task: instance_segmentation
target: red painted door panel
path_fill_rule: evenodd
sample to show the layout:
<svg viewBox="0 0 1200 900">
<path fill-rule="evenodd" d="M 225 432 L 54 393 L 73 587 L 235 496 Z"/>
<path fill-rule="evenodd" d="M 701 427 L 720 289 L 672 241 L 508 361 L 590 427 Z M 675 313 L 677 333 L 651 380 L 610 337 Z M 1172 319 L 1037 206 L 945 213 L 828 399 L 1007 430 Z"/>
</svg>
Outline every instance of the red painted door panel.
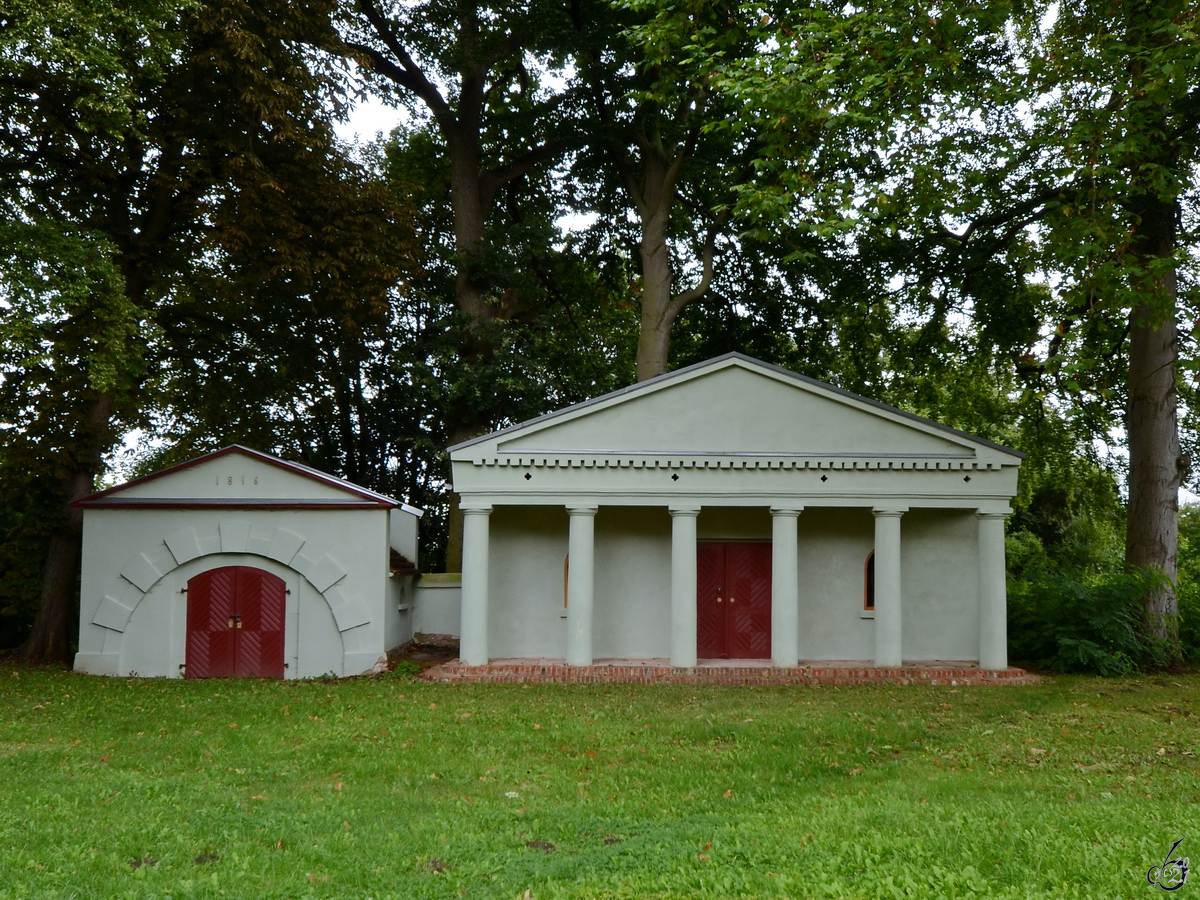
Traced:
<svg viewBox="0 0 1200 900">
<path fill-rule="evenodd" d="M 286 599 L 286 583 L 272 574 L 253 567 L 225 567 L 199 574 L 188 581 L 186 672 L 188 678 L 219 677 L 247 677 L 282 678 L 284 669 L 284 615 Z"/>
<path fill-rule="evenodd" d="M 770 658 L 771 600 L 771 545 L 767 543 L 723 542 L 703 542 L 697 545 L 697 649 L 699 658 L 753 659 Z"/>
<path fill-rule="evenodd" d="M 737 659 L 762 659 L 771 657 L 770 635 L 771 631 L 771 545 L 767 543 L 729 543 L 726 556 L 726 579 L 730 587 L 727 614 L 729 620 L 728 643 L 729 657 Z"/>
<path fill-rule="evenodd" d="M 185 665 L 186 674 L 188 678 L 233 676 L 234 671 L 234 657 L 235 635 L 228 625 L 234 610 L 234 568 L 207 571 L 189 580 L 187 590 L 187 635 Z"/>
<path fill-rule="evenodd" d="M 727 656 L 725 649 L 725 609 L 723 593 L 725 565 L 725 544 L 702 542 L 697 545 L 697 650 L 699 658 L 723 658 Z"/>
</svg>

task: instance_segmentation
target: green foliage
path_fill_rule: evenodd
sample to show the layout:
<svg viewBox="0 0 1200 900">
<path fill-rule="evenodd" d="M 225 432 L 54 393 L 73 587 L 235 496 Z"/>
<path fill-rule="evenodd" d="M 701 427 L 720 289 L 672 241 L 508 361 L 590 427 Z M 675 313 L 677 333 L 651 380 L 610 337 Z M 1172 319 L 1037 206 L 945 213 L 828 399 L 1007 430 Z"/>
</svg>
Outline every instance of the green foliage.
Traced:
<svg viewBox="0 0 1200 900">
<path fill-rule="evenodd" d="M 67 520 L 61 484 L 86 451 L 80 444 L 91 434 L 90 411 L 98 398 L 107 397 L 116 416 L 125 416 L 138 379 L 144 371 L 142 310 L 128 299 L 112 246 L 102 235 L 74 232 L 49 222 L 30 223 L 15 217 L 0 220 L 0 420 L 11 425 L 0 431 L 0 647 L 16 646 L 28 631 L 38 610 L 45 540 Z M 116 429 L 101 427 L 102 439 L 111 444 Z"/>
<path fill-rule="evenodd" d="M 75 369 L 83 373 L 82 387 L 98 393 L 114 393 L 124 388 L 142 370 L 139 324 L 146 312 L 132 303 L 126 293 L 124 279 L 115 261 L 116 249 L 102 234 L 66 230 L 55 222 L 0 221 L 0 292 L 5 304 L 0 310 L 0 364 L 4 371 L 24 379 L 52 379 L 54 370 Z M 68 343 L 68 334 L 76 339 Z"/>
<path fill-rule="evenodd" d="M 1200 659 L 1200 505 L 1194 503 L 1184 506 L 1181 510 L 1179 529 L 1179 563 L 1177 593 L 1180 616 L 1180 638 L 1185 660 L 1193 664 Z"/>
<path fill-rule="evenodd" d="M 1030 473 L 1029 497 L 1013 515 L 1006 547 L 1009 576 L 1008 620 L 1010 657 L 1059 671 L 1096 673 L 1105 676 L 1128 675 L 1140 669 L 1162 667 L 1168 660 L 1167 649 L 1148 639 L 1142 632 L 1142 599 L 1162 578 L 1156 571 L 1127 571 L 1123 563 L 1123 510 L 1112 473 L 1078 462 L 1069 469 Z M 1190 636 L 1194 638 L 1195 624 L 1189 616 Z"/>
<path fill-rule="evenodd" d="M 1154 683 L 1065 677 L 1027 687 L 813 687 L 767 688 L 648 685 L 435 685 L 389 677 L 304 682 L 140 680 L 77 676 L 63 670 L 0 668 L 0 784 L 0 898 L 134 897 L 241 897 L 508 898 L 638 900 L 689 898 L 1001 898 L 1005 900 L 1131 897 L 1148 890 L 1144 875 L 1179 837 L 1196 830 L 1197 736 L 1194 675 Z"/>
</svg>

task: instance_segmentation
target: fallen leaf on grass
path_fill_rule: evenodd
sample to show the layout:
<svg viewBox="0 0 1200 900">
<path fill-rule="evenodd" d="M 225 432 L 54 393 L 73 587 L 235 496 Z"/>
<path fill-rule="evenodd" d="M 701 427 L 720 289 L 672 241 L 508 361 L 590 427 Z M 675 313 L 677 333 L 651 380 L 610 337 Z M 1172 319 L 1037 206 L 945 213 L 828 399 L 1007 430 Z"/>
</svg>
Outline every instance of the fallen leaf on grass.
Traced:
<svg viewBox="0 0 1200 900">
<path fill-rule="evenodd" d="M 253 800 L 260 800 L 264 801 L 268 799 L 266 796 L 259 794 L 261 795 L 254 795 L 250 798 Z"/>
<path fill-rule="evenodd" d="M 284 843 L 282 839 L 278 839 L 275 845 L 277 850 L 284 850 Z"/>
<path fill-rule="evenodd" d="M 309 883 L 321 882 L 324 883 L 330 881 L 330 876 L 327 874 L 323 874 L 318 876 L 309 872 L 307 879 Z"/>
<path fill-rule="evenodd" d="M 144 858 L 132 860 L 130 864 L 132 868 L 137 869 L 142 867 L 143 865 L 147 867 L 153 867 L 157 865 L 158 860 L 150 857 L 142 857 Z"/>
<path fill-rule="evenodd" d="M 724 799 L 731 799 L 732 795 L 732 789 L 729 789 L 722 795 Z"/>
<path fill-rule="evenodd" d="M 425 867 L 435 874 L 441 874 L 449 870 L 449 866 L 440 860 L 434 859 L 425 863 Z"/>
<path fill-rule="evenodd" d="M 1045 755 L 1048 751 L 1047 749 L 1034 747 L 1029 747 L 1029 752 L 1034 755 Z"/>
</svg>

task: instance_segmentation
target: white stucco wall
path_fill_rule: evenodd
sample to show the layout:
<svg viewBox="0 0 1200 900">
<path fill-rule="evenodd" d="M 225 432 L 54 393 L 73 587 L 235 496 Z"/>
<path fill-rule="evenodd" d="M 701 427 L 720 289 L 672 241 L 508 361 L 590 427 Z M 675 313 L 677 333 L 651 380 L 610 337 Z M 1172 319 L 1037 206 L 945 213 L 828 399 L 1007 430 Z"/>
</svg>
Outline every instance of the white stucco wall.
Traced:
<svg viewBox="0 0 1200 900">
<path fill-rule="evenodd" d="M 565 656 L 567 611 L 563 608 L 563 562 L 567 552 L 568 516 L 562 507 L 496 507 L 490 520 L 489 653 L 492 658 Z M 666 509 L 651 507 L 601 507 L 595 519 L 596 573 L 593 652 L 596 658 L 664 658 L 670 651 L 670 518 Z M 978 592 L 976 519 L 972 510 L 912 510 L 902 520 L 903 657 L 907 660 L 978 659 Z M 874 544 L 874 519 L 869 509 L 811 508 L 800 514 L 798 534 L 800 581 L 800 654 L 806 660 L 870 660 L 875 652 L 874 619 L 863 617 L 864 563 Z M 698 540 L 771 540 L 771 518 L 767 508 L 703 508 L 697 523 Z"/>
<path fill-rule="evenodd" d="M 595 565 L 594 650 L 596 658 L 660 658 L 670 654 L 670 561 L 671 521 L 667 510 L 660 508 L 632 507 L 607 507 L 599 509 L 595 523 Z"/>
<path fill-rule="evenodd" d="M 563 602 L 564 562 L 567 552 L 568 513 L 561 507 L 501 507 L 492 512 L 489 563 L 489 648 L 492 657 L 524 657 L 561 656 L 565 654 L 566 622 Z"/>
<path fill-rule="evenodd" d="M 390 650 L 400 646 L 412 640 L 414 629 L 414 575 L 392 575 L 387 579 L 386 624 L 386 647 Z"/>
<path fill-rule="evenodd" d="M 87 509 L 84 515 L 80 639 L 76 670 L 104 674 L 179 677 L 185 658 L 186 596 L 180 592 L 189 578 L 205 570 L 230 565 L 255 565 L 281 577 L 288 585 L 285 678 L 359 674 L 369 670 L 387 652 L 387 641 L 401 630 L 395 607 L 388 615 L 388 510 L 278 509 L 277 510 L 214 509 Z M 97 615 L 112 628 L 93 623 Z"/>
<path fill-rule="evenodd" d="M 461 574 L 422 574 L 414 586 L 414 615 L 413 634 L 450 636 L 457 637 L 461 634 Z"/>
</svg>

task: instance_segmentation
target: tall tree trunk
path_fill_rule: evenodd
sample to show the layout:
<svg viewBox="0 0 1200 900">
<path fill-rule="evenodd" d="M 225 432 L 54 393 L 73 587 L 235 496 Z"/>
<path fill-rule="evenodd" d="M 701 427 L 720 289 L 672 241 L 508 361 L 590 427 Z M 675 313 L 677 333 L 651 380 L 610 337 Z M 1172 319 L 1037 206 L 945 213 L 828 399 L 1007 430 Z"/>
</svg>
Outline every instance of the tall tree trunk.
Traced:
<svg viewBox="0 0 1200 900">
<path fill-rule="evenodd" d="M 1178 432 L 1175 369 L 1178 357 L 1176 321 L 1177 282 L 1173 266 L 1157 275 L 1149 275 L 1139 287 L 1157 295 L 1157 299 L 1140 302 L 1131 311 L 1127 429 L 1129 445 L 1129 506 L 1126 537 L 1126 564 L 1132 567 L 1146 567 L 1157 570 L 1166 577 L 1143 599 L 1146 635 L 1167 644 L 1172 663 L 1179 663 L 1178 606 L 1175 591 L 1178 545 L 1178 495 L 1184 468 Z M 1174 257 L 1177 203 L 1147 198 L 1134 209 L 1140 220 L 1133 249 L 1141 266 L 1161 265 Z"/>
<path fill-rule="evenodd" d="M 671 328 L 677 313 L 672 304 L 672 269 L 667 239 L 672 197 L 666 195 L 663 182 L 664 166 L 655 158 L 645 164 L 646 182 L 643 194 L 645 205 L 641 217 L 642 234 L 640 248 L 642 275 L 641 318 L 636 362 L 638 382 L 664 374 L 667 370 Z"/>
<path fill-rule="evenodd" d="M 620 168 L 627 192 L 640 217 L 642 235 L 640 245 L 642 277 L 641 315 L 636 365 L 638 383 L 667 373 L 671 330 L 680 312 L 687 304 L 702 299 L 711 283 L 716 236 L 727 220 L 729 214 L 723 212 L 710 224 L 701 253 L 702 275 L 695 286 L 676 295 L 672 293 L 674 279 L 668 242 L 672 210 L 678 198 L 678 181 L 683 168 L 692 156 L 699 133 L 699 126 L 692 130 L 685 142 L 670 149 L 669 159 L 663 149 L 661 138 L 654 129 L 639 139 L 642 167 L 642 181 L 636 182 L 628 165 L 622 161 Z"/>
<path fill-rule="evenodd" d="M 483 174 L 480 169 L 478 149 L 479 131 L 477 122 L 471 122 L 464 126 L 445 128 L 451 164 L 451 200 L 453 212 L 457 263 L 455 294 L 456 306 L 467 319 L 462 358 L 472 370 L 477 370 L 490 359 L 494 351 L 486 337 L 486 326 L 496 312 L 487 303 L 487 286 L 482 270 L 486 263 L 485 220 L 488 203 L 483 195 Z M 459 495 L 447 486 L 447 537 L 446 572 L 462 572 L 463 524 Z M 468 410 L 447 410 L 446 430 L 452 446 L 478 436 L 486 431 L 489 423 L 479 421 Z"/>
<path fill-rule="evenodd" d="M 486 203 L 483 194 L 483 176 L 479 162 L 479 130 L 476 121 L 444 126 L 451 165 L 451 203 L 453 212 L 457 266 L 455 297 L 457 307 L 472 325 L 492 317 L 486 301 L 487 286 L 481 270 L 486 258 L 485 235 Z"/>
<path fill-rule="evenodd" d="M 109 419 L 113 399 L 111 394 L 102 394 L 92 402 L 75 437 L 78 454 L 74 456 L 78 468 L 65 479 L 64 492 L 68 498 L 63 525 L 50 535 L 43 570 L 43 585 L 38 612 L 30 634 L 19 651 L 20 658 L 29 661 L 70 661 L 71 627 L 75 621 L 78 602 L 75 586 L 79 568 L 82 533 L 82 511 L 69 504 L 92 493 L 95 479 L 101 470 L 103 453 L 111 446 Z"/>
</svg>

